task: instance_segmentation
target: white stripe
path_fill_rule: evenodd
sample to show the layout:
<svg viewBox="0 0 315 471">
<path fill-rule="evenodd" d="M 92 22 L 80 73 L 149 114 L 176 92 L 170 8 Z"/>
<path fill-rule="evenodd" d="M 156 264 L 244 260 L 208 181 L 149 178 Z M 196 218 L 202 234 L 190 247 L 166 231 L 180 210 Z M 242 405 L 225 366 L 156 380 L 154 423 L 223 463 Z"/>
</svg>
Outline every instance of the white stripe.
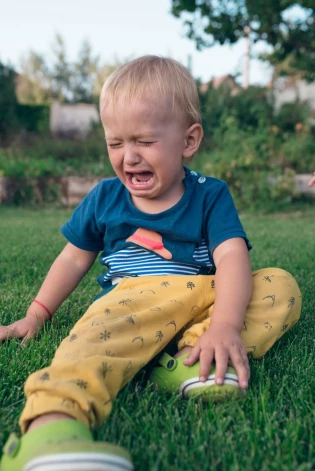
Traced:
<svg viewBox="0 0 315 471">
<path fill-rule="evenodd" d="M 176 268 L 189 270 L 194 271 L 199 271 L 199 267 L 198 266 L 188 265 L 173 263 L 165 264 L 167 263 L 159 263 L 155 261 L 150 263 L 143 266 L 138 264 L 132 264 L 127 266 L 126 268 L 124 264 L 114 264 L 110 266 L 110 270 L 115 269 L 115 271 L 119 270 L 119 269 L 123 268 L 122 272 L 123 271 L 130 269 L 135 268 L 138 270 L 146 270 L 149 268 L 164 268 L 169 269 Z"/>
<path fill-rule="evenodd" d="M 189 275 L 193 276 L 197 274 L 198 270 L 195 271 L 182 269 L 158 269 L 154 270 L 128 270 L 124 271 L 120 270 L 119 272 L 114 271 L 110 271 L 106 273 L 102 279 L 107 280 L 114 277 L 114 278 L 119 276 L 120 275 L 133 277 L 134 275 L 141 276 L 165 275 L 170 274 Z"/>
<path fill-rule="evenodd" d="M 194 272 L 199 271 L 199 267 L 189 266 L 190 265 L 173 264 L 175 263 L 169 264 L 159 263 L 155 262 L 151 262 L 151 263 L 142 264 L 139 268 L 139 264 L 129 264 L 126 266 L 122 264 L 113 264 L 109 267 L 111 271 L 115 270 L 116 271 L 120 270 L 125 271 L 132 270 L 134 269 L 138 271 L 145 271 L 149 269 L 161 268 L 170 269 L 183 269 L 187 271 L 188 270 Z"/>
<path fill-rule="evenodd" d="M 199 272 L 199 267 L 195 267 L 172 264 L 173 265 L 156 264 L 152 264 L 147 267 L 132 266 L 126 267 L 122 265 L 117 265 L 110 268 L 108 273 L 115 273 L 121 272 L 119 273 L 134 272 L 138 273 L 145 272 L 150 272 L 150 271 L 154 272 L 160 270 L 172 272 L 172 271 L 190 273 L 194 274 Z"/>
<path fill-rule="evenodd" d="M 179 389 L 179 391 L 181 394 L 185 388 L 185 391 L 192 389 L 201 388 L 216 385 L 215 380 L 215 374 L 211 374 L 210 376 L 209 374 L 207 381 L 203 382 L 199 381 L 199 377 L 194 377 L 187 380 L 182 383 Z M 226 373 L 225 376 L 224 383 L 222 384 L 229 384 L 238 387 L 238 379 L 237 375 L 230 373 Z M 234 383 L 237 382 L 237 385 Z"/>
<path fill-rule="evenodd" d="M 128 247 L 106 257 L 101 257 L 101 262 L 108 267 L 108 271 L 103 277 L 104 282 L 112 279 L 131 276 L 170 275 L 174 274 L 183 275 L 196 275 L 200 272 L 201 266 L 211 267 L 208 250 L 203 239 L 201 246 L 198 247 L 193 255 L 194 260 L 196 260 L 196 264 L 189 264 L 163 259 L 156 254 L 142 248 L 132 246 Z"/>
<path fill-rule="evenodd" d="M 126 459 L 112 454 L 108 454 L 104 453 L 62 453 L 42 456 L 29 461 L 22 471 L 87 471 L 85 470 L 94 471 L 131 471 L 134 469 L 132 463 Z"/>
<path fill-rule="evenodd" d="M 210 387 L 216 385 L 216 384 L 214 380 L 210 380 L 212 381 L 200 382 L 196 383 L 186 386 L 186 387 L 184 391 L 184 395 L 185 395 L 190 391 L 196 389 L 200 389 L 200 392 L 202 392 L 202 389 L 206 387 Z M 240 391 L 242 391 L 245 395 L 245 391 L 240 388 L 236 385 L 235 381 L 227 379 L 227 380 L 224 381 L 224 385 L 230 385 L 240 389 Z M 224 389 L 222 391 L 224 394 Z M 219 386 L 217 387 L 221 387 L 223 386 Z"/>
<path fill-rule="evenodd" d="M 152 253 L 146 252 L 146 253 L 142 251 L 138 253 L 127 253 L 123 254 L 120 252 L 118 252 L 107 257 L 102 258 L 105 260 L 109 260 L 117 258 L 125 259 L 128 258 L 156 258 L 156 255 Z"/>
<path fill-rule="evenodd" d="M 184 266 L 184 268 L 188 267 L 190 269 L 196 270 L 196 265 L 183 265 L 180 263 L 170 263 L 160 262 L 156 260 L 154 260 L 154 261 L 141 263 L 141 267 L 140 269 L 143 267 L 148 267 L 146 266 L 152 267 L 156 266 L 157 267 L 165 266 L 166 267 L 180 267 Z M 132 262 L 120 263 L 115 262 L 110 265 L 111 269 L 115 268 L 124 267 L 130 267 L 130 268 L 134 267 L 138 269 L 139 269 L 139 260 L 133 260 Z M 198 266 L 198 270 L 199 272 L 199 268 Z"/>
</svg>

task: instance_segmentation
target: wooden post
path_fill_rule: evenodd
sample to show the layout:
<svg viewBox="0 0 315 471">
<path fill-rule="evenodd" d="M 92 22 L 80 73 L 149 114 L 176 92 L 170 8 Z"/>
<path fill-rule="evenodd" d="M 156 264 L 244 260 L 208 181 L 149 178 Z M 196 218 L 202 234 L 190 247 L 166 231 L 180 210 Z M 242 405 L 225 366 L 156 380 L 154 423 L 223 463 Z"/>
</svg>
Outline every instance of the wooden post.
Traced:
<svg viewBox="0 0 315 471">
<path fill-rule="evenodd" d="M 248 88 L 249 84 L 250 62 L 250 54 L 251 46 L 250 35 L 251 29 L 249 26 L 245 26 L 244 30 L 245 34 L 245 52 L 244 67 L 244 71 L 243 88 L 246 89 Z"/>
</svg>

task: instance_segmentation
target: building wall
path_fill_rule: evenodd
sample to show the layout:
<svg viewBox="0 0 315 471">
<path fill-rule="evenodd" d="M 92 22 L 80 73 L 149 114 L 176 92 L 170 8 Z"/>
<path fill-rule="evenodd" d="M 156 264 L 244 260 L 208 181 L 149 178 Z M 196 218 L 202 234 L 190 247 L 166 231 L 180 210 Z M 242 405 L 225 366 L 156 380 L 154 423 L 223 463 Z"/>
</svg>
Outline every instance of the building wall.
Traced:
<svg viewBox="0 0 315 471">
<path fill-rule="evenodd" d="M 288 103 L 293 102 L 299 100 L 299 101 L 308 103 L 311 109 L 315 111 L 315 82 L 311 83 L 301 80 L 295 80 L 291 78 L 280 78 L 275 81 L 274 88 L 274 92 L 275 106 L 278 110 L 284 103 Z"/>
<path fill-rule="evenodd" d="M 59 136 L 68 136 L 85 138 L 89 133 L 93 124 L 100 121 L 98 110 L 95 104 L 63 104 L 57 101 L 53 101 L 50 108 L 50 130 L 52 135 L 56 137 Z"/>
</svg>

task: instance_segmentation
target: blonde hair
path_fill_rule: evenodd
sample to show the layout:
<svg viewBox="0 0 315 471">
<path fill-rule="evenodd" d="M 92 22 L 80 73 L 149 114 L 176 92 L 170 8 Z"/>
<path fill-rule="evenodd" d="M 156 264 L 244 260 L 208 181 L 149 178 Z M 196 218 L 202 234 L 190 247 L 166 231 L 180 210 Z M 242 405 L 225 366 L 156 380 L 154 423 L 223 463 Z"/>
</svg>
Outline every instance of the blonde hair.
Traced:
<svg viewBox="0 0 315 471">
<path fill-rule="evenodd" d="M 104 111 L 109 101 L 115 104 L 118 98 L 129 104 L 134 98 L 141 99 L 152 93 L 171 102 L 172 109 L 175 114 L 184 116 L 188 124 L 201 123 L 200 107 L 198 93 L 195 81 L 188 70 L 178 62 L 170 58 L 151 55 L 147 55 L 131 61 L 119 67 L 108 77 L 103 86 L 100 98 L 100 110 L 101 116 Z"/>
</svg>

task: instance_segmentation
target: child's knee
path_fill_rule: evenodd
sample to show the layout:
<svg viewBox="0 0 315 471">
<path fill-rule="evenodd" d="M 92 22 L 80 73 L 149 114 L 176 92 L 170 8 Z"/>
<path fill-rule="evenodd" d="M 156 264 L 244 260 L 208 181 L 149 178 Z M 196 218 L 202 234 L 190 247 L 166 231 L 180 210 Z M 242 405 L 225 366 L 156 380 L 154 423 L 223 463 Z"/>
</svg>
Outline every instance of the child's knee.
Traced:
<svg viewBox="0 0 315 471">
<path fill-rule="evenodd" d="M 294 300 L 301 299 L 301 293 L 298 285 L 294 277 L 287 271 L 280 268 L 272 267 L 258 270 L 253 273 L 253 292 L 257 291 L 260 292 L 260 291 L 273 293 L 272 296 L 276 296 L 284 300 L 294 298 Z"/>
</svg>

